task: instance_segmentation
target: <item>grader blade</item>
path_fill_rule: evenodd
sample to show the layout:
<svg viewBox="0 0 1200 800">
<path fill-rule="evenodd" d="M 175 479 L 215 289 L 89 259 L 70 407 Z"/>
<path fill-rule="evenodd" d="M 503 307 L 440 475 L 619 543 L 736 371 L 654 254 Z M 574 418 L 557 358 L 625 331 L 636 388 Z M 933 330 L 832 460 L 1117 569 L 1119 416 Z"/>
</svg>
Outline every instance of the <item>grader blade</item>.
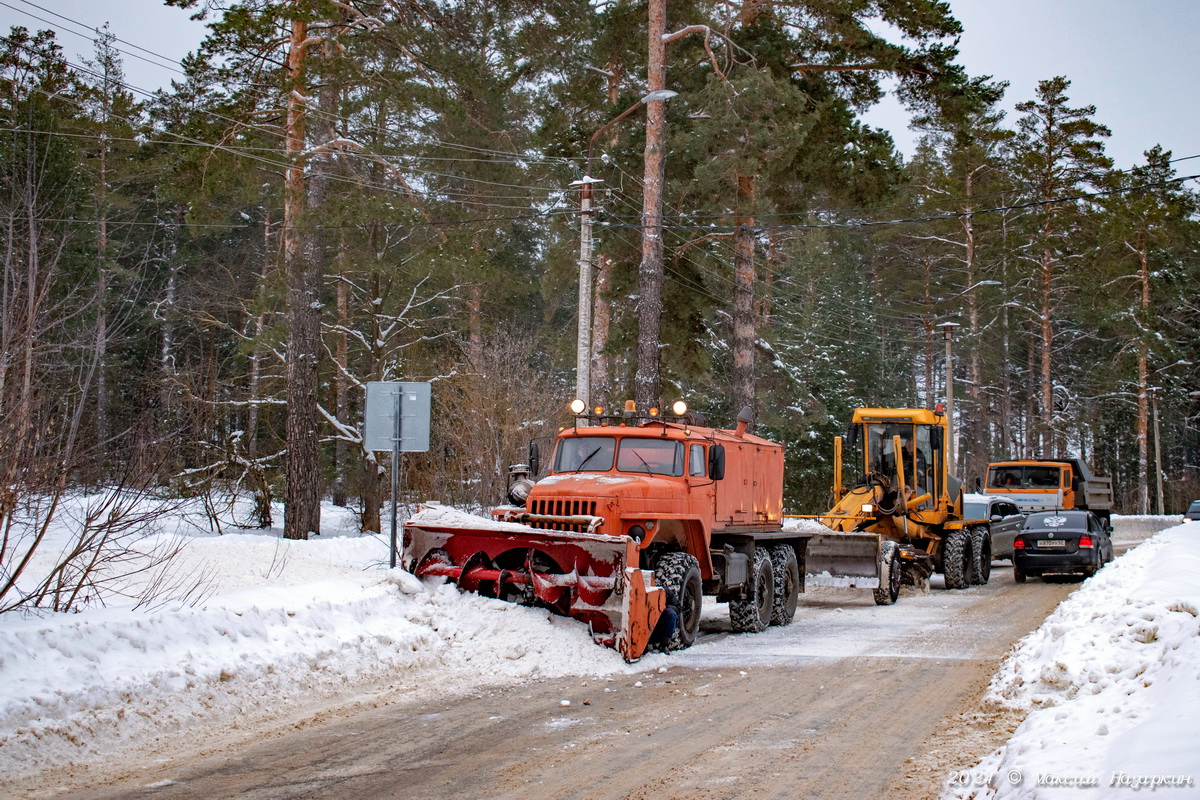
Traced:
<svg viewBox="0 0 1200 800">
<path fill-rule="evenodd" d="M 527 605 L 542 607 L 587 623 L 595 642 L 618 650 L 628 662 L 642 657 L 666 604 L 665 592 L 654 584 L 652 572 L 638 568 L 637 543 L 629 537 L 530 527 L 524 524 L 485 519 L 440 506 L 424 506 L 404 526 L 403 566 L 418 577 L 443 576 L 465 591 Z"/>
<path fill-rule="evenodd" d="M 815 534 L 809 539 L 805 559 L 805 585 L 820 586 L 864 588 L 878 588 L 880 584 L 879 577 L 881 537 L 873 533 L 831 532 L 824 534 Z"/>
</svg>

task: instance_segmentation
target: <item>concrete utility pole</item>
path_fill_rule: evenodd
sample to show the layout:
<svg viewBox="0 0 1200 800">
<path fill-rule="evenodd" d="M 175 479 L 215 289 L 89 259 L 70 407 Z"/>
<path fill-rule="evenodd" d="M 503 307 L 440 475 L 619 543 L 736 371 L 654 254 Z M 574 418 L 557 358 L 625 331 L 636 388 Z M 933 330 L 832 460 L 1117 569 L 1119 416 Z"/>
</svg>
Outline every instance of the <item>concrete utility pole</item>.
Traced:
<svg viewBox="0 0 1200 800">
<path fill-rule="evenodd" d="M 946 322 L 938 326 L 943 329 L 945 344 L 946 401 L 945 411 L 947 418 L 947 431 L 945 447 L 946 452 L 947 474 L 953 475 L 957 467 L 956 462 L 954 403 L 952 345 L 953 328 L 959 327 L 958 323 Z"/>
<path fill-rule="evenodd" d="M 663 270 L 662 208 L 665 163 L 662 143 L 665 126 L 665 101 L 656 99 L 648 101 L 644 159 L 644 185 L 642 227 L 642 257 L 638 277 L 638 300 L 636 310 L 638 321 L 638 335 L 634 394 L 638 405 L 644 407 L 659 404 L 661 391 L 660 354 Z M 650 96 L 665 89 L 666 77 L 665 51 L 666 15 L 666 0 L 649 0 L 647 88 Z"/>
<path fill-rule="evenodd" d="M 590 156 L 587 173 L 578 183 L 581 187 L 581 235 L 579 261 L 579 285 L 577 351 L 577 374 L 576 397 L 582 401 L 586 410 L 591 407 L 590 367 L 591 359 L 591 324 L 592 244 L 593 210 L 592 205 L 592 186 L 593 180 L 590 175 Z"/>
</svg>

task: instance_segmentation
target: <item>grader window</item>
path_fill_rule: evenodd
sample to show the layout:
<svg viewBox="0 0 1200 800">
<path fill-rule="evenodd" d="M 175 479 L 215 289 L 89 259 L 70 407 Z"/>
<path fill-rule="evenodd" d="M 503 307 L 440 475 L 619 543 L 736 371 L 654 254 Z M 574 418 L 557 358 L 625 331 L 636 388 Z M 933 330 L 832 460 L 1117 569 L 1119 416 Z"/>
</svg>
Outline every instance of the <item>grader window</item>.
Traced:
<svg viewBox="0 0 1200 800">
<path fill-rule="evenodd" d="M 893 437 L 899 436 L 904 460 L 906 485 L 920 493 L 924 491 L 936 492 L 933 471 L 933 448 L 929 426 L 906 423 L 875 423 L 867 425 L 867 470 L 878 473 L 893 483 L 897 482 L 898 468 Z"/>
</svg>

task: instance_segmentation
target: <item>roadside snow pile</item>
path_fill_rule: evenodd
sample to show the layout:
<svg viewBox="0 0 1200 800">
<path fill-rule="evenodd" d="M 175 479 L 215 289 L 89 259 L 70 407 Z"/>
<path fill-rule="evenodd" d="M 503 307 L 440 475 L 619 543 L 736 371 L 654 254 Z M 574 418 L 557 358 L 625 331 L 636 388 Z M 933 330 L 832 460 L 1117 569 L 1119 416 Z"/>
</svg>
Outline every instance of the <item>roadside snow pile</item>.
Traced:
<svg viewBox="0 0 1200 800">
<path fill-rule="evenodd" d="M 943 797 L 1026 799 L 1113 797 L 1137 789 L 1156 790 L 1168 797 L 1200 796 L 1200 720 L 1195 711 L 1200 689 L 1200 523 L 1190 522 L 1162 532 L 1105 568 L 1064 601 L 1039 629 L 1021 640 L 993 679 L 988 699 L 1003 706 L 1031 711 L 1009 741 L 974 769 L 956 776 L 962 787 L 949 787 Z"/>
<path fill-rule="evenodd" d="M 461 690 L 496 682 L 574 674 L 610 674 L 630 669 L 615 651 L 595 646 L 580 624 L 532 609 L 461 593 L 453 586 L 427 586 L 401 570 L 387 570 L 387 541 L 371 536 L 325 536 L 307 541 L 283 541 L 277 532 L 192 536 L 174 567 L 206 576 L 207 598 L 198 603 L 165 605 L 152 612 L 112 607 L 34 618 L 0 616 L 0 774 L 14 777 L 88 761 L 153 740 L 201 730 L 249 731 L 269 719 L 315 712 L 322 704 L 353 696 L 356 689 L 384 688 L 394 696 Z M 327 518 L 343 512 L 327 507 Z"/>
</svg>

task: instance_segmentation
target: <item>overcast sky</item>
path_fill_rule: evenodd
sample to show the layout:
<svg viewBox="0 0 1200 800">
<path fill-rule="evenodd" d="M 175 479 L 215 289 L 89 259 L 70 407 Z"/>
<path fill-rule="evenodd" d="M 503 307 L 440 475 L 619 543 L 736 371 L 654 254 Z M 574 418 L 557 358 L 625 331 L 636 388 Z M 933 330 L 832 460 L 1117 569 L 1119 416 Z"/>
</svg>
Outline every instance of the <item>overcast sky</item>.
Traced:
<svg viewBox="0 0 1200 800">
<path fill-rule="evenodd" d="M 1096 105 L 1095 119 L 1113 130 L 1106 148 L 1118 167 L 1127 168 L 1140 161 L 1142 152 L 1159 143 L 1179 158 L 1200 154 L 1200 130 L 1195 122 L 1200 102 L 1200 0 L 950 0 L 951 9 L 964 25 L 960 60 L 972 76 L 985 75 L 1011 83 L 1004 104 L 1010 109 L 1009 124 L 1014 124 L 1012 105 L 1032 98 L 1037 82 L 1061 74 L 1073 81 L 1068 94 L 1073 106 Z M 18 24 L 34 29 L 54 27 L 69 58 L 92 54 L 90 42 L 75 33 L 108 21 L 114 34 L 128 43 L 176 60 L 197 44 L 204 33 L 202 25 L 188 20 L 191 13 L 163 6 L 161 0 L 0 0 L 0 30 Z M 140 59 L 158 60 L 126 43 L 117 43 L 125 53 L 127 79 L 135 87 L 152 89 L 167 85 L 178 74 Z M 868 122 L 891 129 L 901 149 L 911 154 L 912 140 L 904 114 L 895 103 L 887 103 L 870 114 Z M 1180 165 L 1181 174 L 1188 174 L 1186 165 Z"/>
</svg>

